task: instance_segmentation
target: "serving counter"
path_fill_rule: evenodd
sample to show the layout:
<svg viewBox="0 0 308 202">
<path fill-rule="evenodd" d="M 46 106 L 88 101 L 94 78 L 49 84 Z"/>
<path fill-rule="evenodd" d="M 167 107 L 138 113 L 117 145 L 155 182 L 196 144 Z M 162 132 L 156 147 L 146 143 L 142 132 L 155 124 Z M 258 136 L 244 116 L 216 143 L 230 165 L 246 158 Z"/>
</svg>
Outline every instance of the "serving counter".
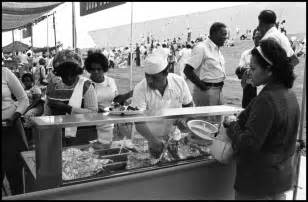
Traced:
<svg viewBox="0 0 308 202">
<path fill-rule="evenodd" d="M 33 118 L 34 127 L 35 151 L 29 151 L 21 153 L 25 162 L 26 191 L 27 193 L 15 196 L 6 197 L 3 199 L 234 199 L 233 183 L 235 171 L 235 164 L 231 163 L 227 165 L 221 164 L 214 159 L 207 156 L 203 156 L 196 158 L 177 161 L 147 167 L 128 170 L 122 170 L 118 172 L 113 172 L 108 174 L 85 178 L 78 180 L 66 181 L 62 179 L 62 128 L 76 126 L 89 126 L 112 123 L 125 123 L 144 122 L 165 119 L 191 118 L 196 119 L 199 117 L 237 114 L 242 111 L 242 108 L 224 105 L 218 106 L 197 107 L 187 108 L 163 109 L 151 114 L 147 112 L 139 115 L 125 116 L 117 116 L 97 113 L 62 116 L 46 116 Z"/>
</svg>

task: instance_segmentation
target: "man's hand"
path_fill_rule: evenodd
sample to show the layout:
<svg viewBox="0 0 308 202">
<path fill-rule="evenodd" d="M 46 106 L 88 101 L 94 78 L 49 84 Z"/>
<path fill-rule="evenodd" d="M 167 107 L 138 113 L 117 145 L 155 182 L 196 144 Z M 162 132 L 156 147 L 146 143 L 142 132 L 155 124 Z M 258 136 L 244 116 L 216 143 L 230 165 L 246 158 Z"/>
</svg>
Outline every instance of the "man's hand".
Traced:
<svg viewBox="0 0 308 202">
<path fill-rule="evenodd" d="M 163 151 L 164 146 L 163 142 L 162 142 L 158 140 L 154 141 L 150 141 L 148 142 L 149 144 L 149 151 L 152 156 L 157 159 L 157 157 L 158 159 Z"/>
<path fill-rule="evenodd" d="M 208 90 L 210 87 L 205 84 L 204 82 L 200 81 L 200 83 L 198 85 L 199 88 L 204 91 Z"/>
<path fill-rule="evenodd" d="M 223 124 L 224 127 L 227 128 L 229 127 L 231 122 L 233 122 L 237 120 L 236 116 L 232 115 L 230 116 L 228 116 L 224 117 Z"/>
<path fill-rule="evenodd" d="M 66 112 L 66 113 L 70 114 L 72 110 L 72 107 L 71 106 L 64 103 L 60 101 L 54 100 L 48 100 L 48 106 L 51 108 L 55 108 L 60 111 Z"/>
<path fill-rule="evenodd" d="M 124 104 L 126 100 L 126 98 L 125 94 L 119 94 L 121 95 L 117 95 L 114 99 L 113 102 L 118 103 L 121 105 L 125 105 Z"/>
<path fill-rule="evenodd" d="M 125 101 L 131 97 L 132 97 L 133 93 L 132 89 L 131 91 L 130 91 L 127 93 L 118 95 L 114 98 L 113 102 L 118 103 L 122 105 L 124 105 Z"/>
</svg>

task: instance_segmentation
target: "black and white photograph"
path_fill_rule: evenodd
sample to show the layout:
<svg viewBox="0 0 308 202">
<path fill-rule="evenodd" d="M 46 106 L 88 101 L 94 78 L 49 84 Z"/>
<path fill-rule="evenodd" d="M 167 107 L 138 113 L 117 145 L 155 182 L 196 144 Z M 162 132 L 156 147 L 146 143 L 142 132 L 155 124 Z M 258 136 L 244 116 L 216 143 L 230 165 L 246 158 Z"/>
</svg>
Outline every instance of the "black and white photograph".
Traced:
<svg viewBox="0 0 308 202">
<path fill-rule="evenodd" d="M 3 200 L 306 200 L 306 2 L 124 2 L 120 1 L 100 2 L 21 2 L 2 2 L 2 81 L 1 188 Z"/>
</svg>

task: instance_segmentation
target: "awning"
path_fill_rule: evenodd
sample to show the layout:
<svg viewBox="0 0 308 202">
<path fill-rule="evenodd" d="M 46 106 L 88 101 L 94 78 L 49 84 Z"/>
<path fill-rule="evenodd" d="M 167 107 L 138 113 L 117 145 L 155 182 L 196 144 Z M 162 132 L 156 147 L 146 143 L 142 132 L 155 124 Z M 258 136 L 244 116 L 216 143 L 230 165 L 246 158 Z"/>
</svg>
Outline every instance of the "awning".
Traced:
<svg viewBox="0 0 308 202">
<path fill-rule="evenodd" d="M 2 2 L 2 31 L 8 31 L 19 28 L 22 28 L 31 23 L 36 23 L 44 19 L 45 18 L 43 15 L 58 6 L 65 2 Z"/>
<path fill-rule="evenodd" d="M 2 48 L 2 52 L 5 53 L 11 53 L 16 51 L 18 52 L 27 51 L 29 49 L 29 45 L 23 43 L 19 41 L 15 41 L 15 42 L 8 45 Z"/>
</svg>

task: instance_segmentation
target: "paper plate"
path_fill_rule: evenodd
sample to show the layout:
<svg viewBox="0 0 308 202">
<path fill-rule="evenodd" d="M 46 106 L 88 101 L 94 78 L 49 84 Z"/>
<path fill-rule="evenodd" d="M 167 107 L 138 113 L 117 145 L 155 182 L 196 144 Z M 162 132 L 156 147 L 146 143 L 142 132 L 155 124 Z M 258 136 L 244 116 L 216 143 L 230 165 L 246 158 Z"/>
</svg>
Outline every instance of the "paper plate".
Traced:
<svg viewBox="0 0 308 202">
<path fill-rule="evenodd" d="M 212 124 L 208 122 L 201 120 L 191 120 L 187 122 L 187 125 L 189 129 L 190 129 L 192 133 L 201 138 L 207 140 L 211 140 L 215 139 L 214 136 L 214 134 L 218 132 L 218 128 Z"/>
</svg>

